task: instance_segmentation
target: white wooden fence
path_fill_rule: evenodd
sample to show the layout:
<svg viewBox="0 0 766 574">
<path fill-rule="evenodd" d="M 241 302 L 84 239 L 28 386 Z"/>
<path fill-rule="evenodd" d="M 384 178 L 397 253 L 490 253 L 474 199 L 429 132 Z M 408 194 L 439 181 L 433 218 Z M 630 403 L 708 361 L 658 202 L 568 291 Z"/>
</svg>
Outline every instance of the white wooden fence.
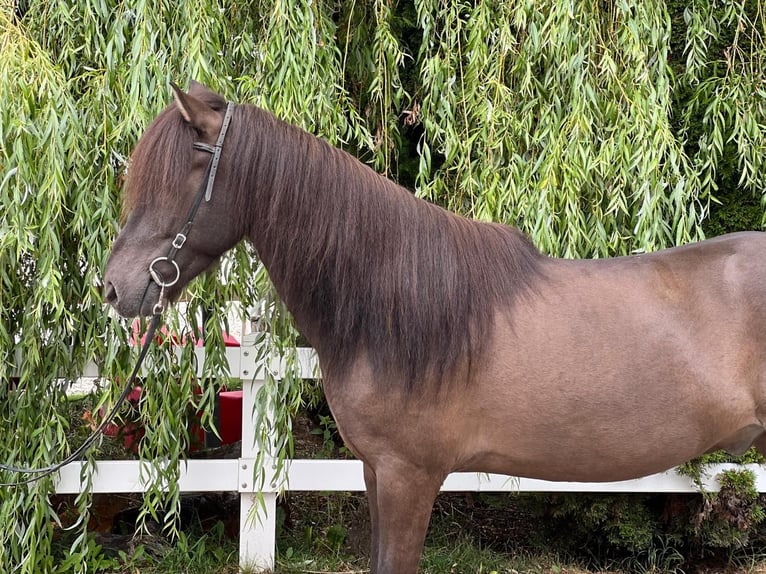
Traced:
<svg viewBox="0 0 766 574">
<path fill-rule="evenodd" d="M 240 565 L 267 570 L 274 568 L 277 480 L 267 481 L 268 489 L 262 492 L 266 508 L 254 522 L 251 511 L 257 503 L 253 482 L 253 466 L 256 454 L 254 447 L 254 430 L 250 422 L 257 388 L 264 382 L 252 378 L 261 370 L 255 361 L 256 353 L 254 336 L 245 336 L 242 347 L 231 347 L 226 349 L 232 376 L 239 376 L 243 381 L 242 453 L 240 459 L 212 460 L 190 460 L 181 468 L 180 487 L 183 492 L 206 492 L 225 491 L 238 492 L 240 496 Z M 452 473 L 444 483 L 441 491 L 511 492 L 691 493 L 699 491 L 690 479 L 672 470 L 667 472 L 629 481 L 606 483 L 581 483 L 553 482 L 480 473 Z M 287 491 L 364 491 L 364 484 L 361 462 L 346 460 L 292 460 L 287 469 Z M 99 461 L 91 478 L 92 491 L 98 493 L 144 492 L 151 473 L 151 466 L 140 461 Z M 57 493 L 78 493 L 82 490 L 81 463 L 72 463 L 60 471 L 56 487 Z M 301 372 L 307 379 L 315 376 L 315 359 L 310 349 L 300 349 L 299 354 Z M 704 487 L 711 491 L 718 489 L 717 474 L 736 465 L 716 465 L 708 468 Z M 761 492 L 766 492 L 766 475 L 761 466 L 751 465 L 756 475 L 756 487 Z M 97 376 L 91 370 L 83 376 Z"/>
</svg>

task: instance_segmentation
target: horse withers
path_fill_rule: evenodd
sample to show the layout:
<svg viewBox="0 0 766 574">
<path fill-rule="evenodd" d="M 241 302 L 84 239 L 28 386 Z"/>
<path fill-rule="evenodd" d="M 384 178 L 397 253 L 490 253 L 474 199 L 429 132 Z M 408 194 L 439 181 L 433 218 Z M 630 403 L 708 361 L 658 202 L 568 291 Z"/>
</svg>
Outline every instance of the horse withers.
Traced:
<svg viewBox="0 0 766 574">
<path fill-rule="evenodd" d="M 718 448 L 740 454 L 752 445 L 766 453 L 764 360 L 766 347 L 766 235 L 739 233 L 651 254 L 601 260 L 562 260 L 543 256 L 517 228 L 467 220 L 417 198 L 342 151 L 256 107 L 228 104 L 217 94 L 194 82 L 188 94 L 174 87 L 175 101 L 154 120 L 133 151 L 125 189 L 126 224 L 114 244 L 105 277 L 107 300 L 124 316 L 148 315 L 163 308 L 192 279 L 243 239 L 251 242 L 300 330 L 316 348 L 323 374 L 325 393 L 346 445 L 363 463 L 372 524 L 371 572 L 378 574 L 416 573 L 434 500 L 445 477 L 452 471 L 491 472 L 557 481 L 612 481 L 653 474 Z"/>
</svg>

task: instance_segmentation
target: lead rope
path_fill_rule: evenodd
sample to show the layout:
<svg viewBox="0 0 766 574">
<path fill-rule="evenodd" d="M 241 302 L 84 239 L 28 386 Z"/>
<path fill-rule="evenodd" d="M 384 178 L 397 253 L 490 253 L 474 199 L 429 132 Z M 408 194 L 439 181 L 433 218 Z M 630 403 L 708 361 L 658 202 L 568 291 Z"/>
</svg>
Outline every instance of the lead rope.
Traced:
<svg viewBox="0 0 766 574">
<path fill-rule="evenodd" d="M 0 469 L 9 472 L 34 475 L 22 480 L 7 482 L 0 482 L 1 487 L 18 486 L 33 483 L 59 471 L 63 467 L 79 459 L 85 451 L 92 446 L 116 416 L 119 410 L 133 389 L 137 376 L 161 321 L 161 314 L 155 314 L 152 318 L 144 339 L 138 359 L 124 388 L 113 407 L 99 425 L 80 446 L 62 461 L 45 467 L 39 468 L 16 467 L 0 463 Z"/>
</svg>

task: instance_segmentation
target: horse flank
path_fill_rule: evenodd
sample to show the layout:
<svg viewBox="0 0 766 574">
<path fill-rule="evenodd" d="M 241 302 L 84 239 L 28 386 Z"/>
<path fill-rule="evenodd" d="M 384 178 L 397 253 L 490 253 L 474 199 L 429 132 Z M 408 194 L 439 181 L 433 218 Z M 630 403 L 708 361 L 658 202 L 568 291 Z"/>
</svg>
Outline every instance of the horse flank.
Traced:
<svg viewBox="0 0 766 574">
<path fill-rule="evenodd" d="M 252 241 L 273 282 L 301 330 L 318 352 L 326 376 L 342 375 L 357 357 L 366 356 L 382 381 L 395 382 L 409 391 L 426 386 L 435 392 L 458 369 L 468 369 L 480 357 L 498 308 L 510 309 L 518 298 L 530 292 L 541 277 L 540 263 L 544 258 L 524 235 L 515 228 L 465 219 L 420 199 L 373 171 L 350 155 L 256 107 L 240 104 L 235 110 L 218 173 L 226 175 L 227 189 L 213 192 L 234 194 L 237 202 L 231 221 Z M 148 203 L 158 209 L 172 209 L 190 166 L 194 134 L 172 105 L 149 127 L 132 156 L 126 188 L 126 210 Z M 226 106 L 222 98 L 206 102 L 220 111 Z"/>
</svg>

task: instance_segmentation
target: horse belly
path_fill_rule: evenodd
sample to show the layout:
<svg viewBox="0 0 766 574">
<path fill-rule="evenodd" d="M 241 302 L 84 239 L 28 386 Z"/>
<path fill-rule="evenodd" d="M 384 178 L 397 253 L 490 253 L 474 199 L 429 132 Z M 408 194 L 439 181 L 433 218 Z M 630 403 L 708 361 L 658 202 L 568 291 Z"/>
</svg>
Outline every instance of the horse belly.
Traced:
<svg viewBox="0 0 766 574">
<path fill-rule="evenodd" d="M 460 469 L 491 472 L 551 480 L 596 482 L 622 480 L 661 472 L 706 452 L 720 448 L 743 451 L 763 432 L 760 422 L 754 419 L 753 410 L 744 405 L 706 414 L 691 406 L 685 410 L 683 402 L 660 403 L 613 400 L 603 396 L 587 405 L 587 396 L 573 400 L 553 401 L 546 403 L 515 398 L 503 416 L 499 414 L 484 417 L 484 424 L 477 428 L 467 443 L 466 458 Z M 714 429 L 705 423 L 726 419 L 726 424 L 713 423 Z M 494 408 L 505 402 L 498 398 Z"/>
<path fill-rule="evenodd" d="M 607 320 L 596 327 L 581 326 L 582 332 L 575 336 L 571 323 L 556 334 L 555 317 L 535 316 L 537 328 L 527 325 L 522 331 L 517 324 L 496 335 L 489 367 L 474 380 L 483 388 L 471 394 L 471 408 L 482 422 L 475 430 L 462 468 L 552 480 L 581 481 L 613 481 L 643 476 L 668 469 L 716 447 L 734 445 L 739 450 L 764 430 L 756 415 L 758 368 L 741 366 L 735 353 L 719 357 L 699 333 L 693 333 L 693 340 L 684 340 L 685 332 L 669 337 L 651 321 L 662 317 L 626 317 L 626 312 L 615 308 L 606 313 Z M 726 348 L 727 341 L 717 339 L 715 349 Z"/>
</svg>

